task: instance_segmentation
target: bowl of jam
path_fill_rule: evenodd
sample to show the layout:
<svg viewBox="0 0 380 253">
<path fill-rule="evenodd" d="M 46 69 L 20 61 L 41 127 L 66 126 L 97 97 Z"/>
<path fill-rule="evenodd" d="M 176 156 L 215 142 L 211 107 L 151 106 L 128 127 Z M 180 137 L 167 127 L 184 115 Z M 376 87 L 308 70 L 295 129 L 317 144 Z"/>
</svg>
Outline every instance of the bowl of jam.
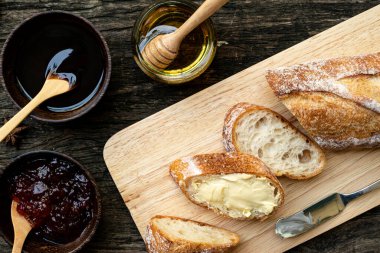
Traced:
<svg viewBox="0 0 380 253">
<path fill-rule="evenodd" d="M 107 44 L 102 36 L 89 21 L 81 17 L 66 12 L 56 11 L 51 11 L 36 15 L 26 20 L 11 33 L 4 45 L 2 55 L 2 74 L 4 88 L 17 106 L 22 108 L 40 91 L 49 73 L 49 69 L 56 68 L 57 72 L 73 74 L 76 78 L 76 83 L 72 90 L 64 94 L 51 98 L 42 104 L 32 112 L 31 116 L 39 120 L 50 122 L 65 122 L 79 117 L 91 110 L 99 101 L 107 89 L 111 72 L 111 59 Z M 70 52 L 69 56 L 64 52 Z"/>
<path fill-rule="evenodd" d="M 22 215 L 31 223 L 33 228 L 26 240 L 24 246 L 24 251 L 30 253 L 45 252 L 54 253 L 52 252 L 62 253 L 75 252 L 82 248 L 93 236 L 98 225 L 101 214 L 101 206 L 99 193 L 94 180 L 88 171 L 75 160 L 63 154 L 50 151 L 39 151 L 25 154 L 18 157 L 5 168 L 0 177 L 0 233 L 11 245 L 13 241 L 13 230 L 10 211 L 13 199 L 18 202 L 18 212 Z"/>
<path fill-rule="evenodd" d="M 144 73 L 155 80 L 168 84 L 180 84 L 191 81 L 202 74 L 209 66 L 212 62 L 216 53 L 217 43 L 214 25 L 210 18 L 205 21 L 188 35 L 185 38 L 182 42 L 176 58 L 166 69 L 158 69 L 153 66 L 144 60 L 142 53 L 145 47 L 153 38 L 159 34 L 165 34 L 173 32 L 179 27 L 200 7 L 192 1 L 184 0 L 160 0 L 147 7 L 141 14 L 135 23 L 132 34 L 132 40 L 134 59 L 137 64 Z M 157 28 L 158 32 L 153 32 Z"/>
</svg>

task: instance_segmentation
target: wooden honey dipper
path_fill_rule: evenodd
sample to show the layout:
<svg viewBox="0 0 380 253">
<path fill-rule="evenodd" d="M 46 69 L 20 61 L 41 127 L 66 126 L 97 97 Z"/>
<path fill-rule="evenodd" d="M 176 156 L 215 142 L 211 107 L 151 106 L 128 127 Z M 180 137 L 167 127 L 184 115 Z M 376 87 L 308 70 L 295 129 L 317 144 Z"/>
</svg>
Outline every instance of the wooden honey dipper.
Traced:
<svg viewBox="0 0 380 253">
<path fill-rule="evenodd" d="M 159 69 L 164 69 L 169 66 L 176 57 L 178 55 L 178 51 L 182 41 L 187 35 L 204 21 L 212 15 L 225 4 L 229 1 L 227 0 L 206 0 L 193 14 L 190 18 L 177 29 L 173 32 L 168 34 L 159 35 L 154 38 L 146 44 L 142 51 L 142 56 L 144 60 Z"/>
</svg>

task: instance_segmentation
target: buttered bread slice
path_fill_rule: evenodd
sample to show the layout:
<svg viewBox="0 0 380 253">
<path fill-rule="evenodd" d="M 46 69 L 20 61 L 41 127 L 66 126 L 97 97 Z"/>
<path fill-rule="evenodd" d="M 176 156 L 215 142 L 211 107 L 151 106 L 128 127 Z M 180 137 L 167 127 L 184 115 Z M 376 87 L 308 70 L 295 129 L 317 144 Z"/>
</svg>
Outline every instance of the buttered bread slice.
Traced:
<svg viewBox="0 0 380 253">
<path fill-rule="evenodd" d="M 257 219 L 264 220 L 280 206 L 284 203 L 284 192 L 280 183 L 262 161 L 250 155 L 242 154 L 214 153 L 216 154 L 203 154 L 185 158 L 174 161 L 170 166 L 170 174 L 186 196 L 194 203 L 235 219 L 243 220 L 248 219 Z"/>
<path fill-rule="evenodd" d="M 246 103 L 239 103 L 231 108 L 226 115 L 223 131 L 223 141 L 227 152 L 247 153 L 257 157 L 263 161 L 276 176 L 285 176 L 295 179 L 308 179 L 320 173 L 326 165 L 325 156 L 323 152 L 315 142 L 299 131 L 289 122 L 279 114 L 267 108 Z"/>
<path fill-rule="evenodd" d="M 230 252 L 239 242 L 239 236 L 231 231 L 217 227 L 208 224 L 182 218 L 169 216 L 156 216 L 151 219 L 147 228 L 147 232 L 145 241 L 147 246 L 147 251 L 150 253 L 191 253 L 196 252 L 219 253 Z"/>
</svg>

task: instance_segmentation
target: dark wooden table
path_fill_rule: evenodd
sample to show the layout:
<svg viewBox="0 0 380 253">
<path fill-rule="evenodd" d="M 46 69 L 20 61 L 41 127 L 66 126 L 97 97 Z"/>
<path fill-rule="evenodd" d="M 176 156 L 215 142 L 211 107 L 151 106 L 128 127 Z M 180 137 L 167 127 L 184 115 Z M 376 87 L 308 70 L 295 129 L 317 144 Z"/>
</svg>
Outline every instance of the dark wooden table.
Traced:
<svg viewBox="0 0 380 253">
<path fill-rule="evenodd" d="M 109 88 L 105 96 L 98 106 L 84 117 L 71 123 L 63 125 L 55 125 L 45 124 L 29 118 L 25 123 L 32 128 L 24 135 L 18 148 L 11 146 L 0 145 L 0 169 L 16 156 L 32 150 L 54 150 L 68 154 L 87 166 L 93 174 L 99 186 L 103 199 L 104 211 L 101 223 L 95 237 L 82 252 L 145 252 L 144 243 L 110 176 L 103 160 L 102 153 L 106 140 L 118 131 L 207 87 L 318 33 L 378 4 L 380 1 L 344 0 L 295 0 L 291 1 L 277 0 L 266 1 L 246 0 L 233 0 L 213 17 L 219 40 L 229 42 L 219 47 L 216 58 L 206 73 L 193 82 L 181 87 L 170 87 L 154 82 L 142 73 L 132 59 L 131 40 L 131 33 L 134 22 L 142 10 L 153 2 L 149 0 L 119 1 L 103 1 L 89 0 L 79 4 L 76 0 L 58 1 L 32 1 L 22 0 L 14 1 L 0 0 L 0 46 L 2 46 L 12 29 L 26 18 L 41 12 L 51 10 L 63 10 L 78 14 L 90 20 L 99 30 L 108 42 L 112 57 L 113 70 Z M 344 224 L 321 235 L 291 250 L 293 252 L 380 252 L 380 207 L 377 207 Z M 0 88 L 0 117 L 14 115 L 17 110 L 4 91 Z M 0 237 L 0 252 L 6 253 L 11 252 L 10 247 Z"/>
</svg>

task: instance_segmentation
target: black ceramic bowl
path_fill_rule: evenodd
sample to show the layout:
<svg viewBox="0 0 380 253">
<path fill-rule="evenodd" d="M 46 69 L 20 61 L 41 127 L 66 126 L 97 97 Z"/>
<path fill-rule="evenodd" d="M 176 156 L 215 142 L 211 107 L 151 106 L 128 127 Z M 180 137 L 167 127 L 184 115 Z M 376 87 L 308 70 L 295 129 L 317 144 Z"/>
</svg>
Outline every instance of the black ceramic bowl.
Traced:
<svg viewBox="0 0 380 253">
<path fill-rule="evenodd" d="M 75 160 L 63 154 L 50 151 L 38 151 L 34 152 L 30 152 L 15 158 L 2 172 L 0 168 L 0 181 L 3 185 L 0 185 L 0 233 L 9 244 L 13 245 L 13 229 L 10 214 L 11 199 L 8 195 L 3 182 L 6 178 L 16 170 L 19 170 L 21 166 L 28 162 L 35 160 L 35 159 L 58 158 L 76 165 L 77 168 L 86 175 L 94 189 L 95 197 L 92 202 L 93 204 L 93 213 L 92 218 L 86 227 L 78 238 L 71 242 L 66 244 L 54 244 L 40 240 L 33 240 L 33 237 L 28 237 L 24 245 L 24 252 L 29 253 L 39 253 L 43 252 L 48 253 L 72 253 L 82 249 L 85 244 L 91 240 L 97 228 L 101 215 L 101 199 L 95 182 L 88 170 Z"/>
<path fill-rule="evenodd" d="M 105 92 L 109 82 L 111 71 L 111 60 L 109 50 L 106 41 L 89 21 L 81 17 L 66 12 L 56 11 L 51 11 L 36 15 L 26 20 L 17 27 L 9 36 L 4 45 L 2 53 L 2 58 L 1 71 L 3 79 L 3 85 L 8 94 L 16 105 L 20 108 L 24 107 L 36 93 L 41 89 L 38 85 L 34 90 L 25 92 L 24 86 L 20 83 L 28 83 L 29 86 L 34 85 L 29 77 L 35 75 L 39 85 L 42 85 L 45 80 L 45 69 L 43 70 L 41 66 L 47 66 L 50 58 L 54 55 L 49 50 L 57 52 L 64 49 L 78 47 L 80 52 L 75 48 L 72 54 L 64 63 L 74 68 L 73 74 L 79 72 L 79 77 L 91 81 L 87 82 L 89 87 L 94 83 L 94 88 L 84 89 L 84 85 L 79 83 L 73 90 L 67 93 L 56 97 L 61 103 L 72 100 L 73 106 L 67 106 L 68 110 L 61 110 L 60 108 L 52 110 L 43 104 L 33 111 L 31 115 L 34 118 L 42 121 L 59 123 L 71 120 L 80 117 L 92 109 L 99 101 Z M 79 96 L 79 95 L 86 98 L 82 104 L 78 106 L 79 103 L 74 96 Z M 79 61 L 83 66 L 76 68 L 74 63 Z M 27 67 L 31 65 L 33 69 L 32 74 L 23 69 L 32 69 Z M 90 58 L 94 51 L 96 54 L 96 61 Z M 38 40 L 41 36 L 45 39 Z M 27 57 L 31 52 L 32 56 Z M 47 41 L 47 45 L 42 44 Z M 38 70 L 34 72 L 34 67 Z M 97 72 L 92 75 L 91 72 Z M 74 61 L 72 57 L 76 57 Z M 18 81 L 23 78 L 23 81 Z M 25 73 L 24 77 L 21 76 Z"/>
</svg>

